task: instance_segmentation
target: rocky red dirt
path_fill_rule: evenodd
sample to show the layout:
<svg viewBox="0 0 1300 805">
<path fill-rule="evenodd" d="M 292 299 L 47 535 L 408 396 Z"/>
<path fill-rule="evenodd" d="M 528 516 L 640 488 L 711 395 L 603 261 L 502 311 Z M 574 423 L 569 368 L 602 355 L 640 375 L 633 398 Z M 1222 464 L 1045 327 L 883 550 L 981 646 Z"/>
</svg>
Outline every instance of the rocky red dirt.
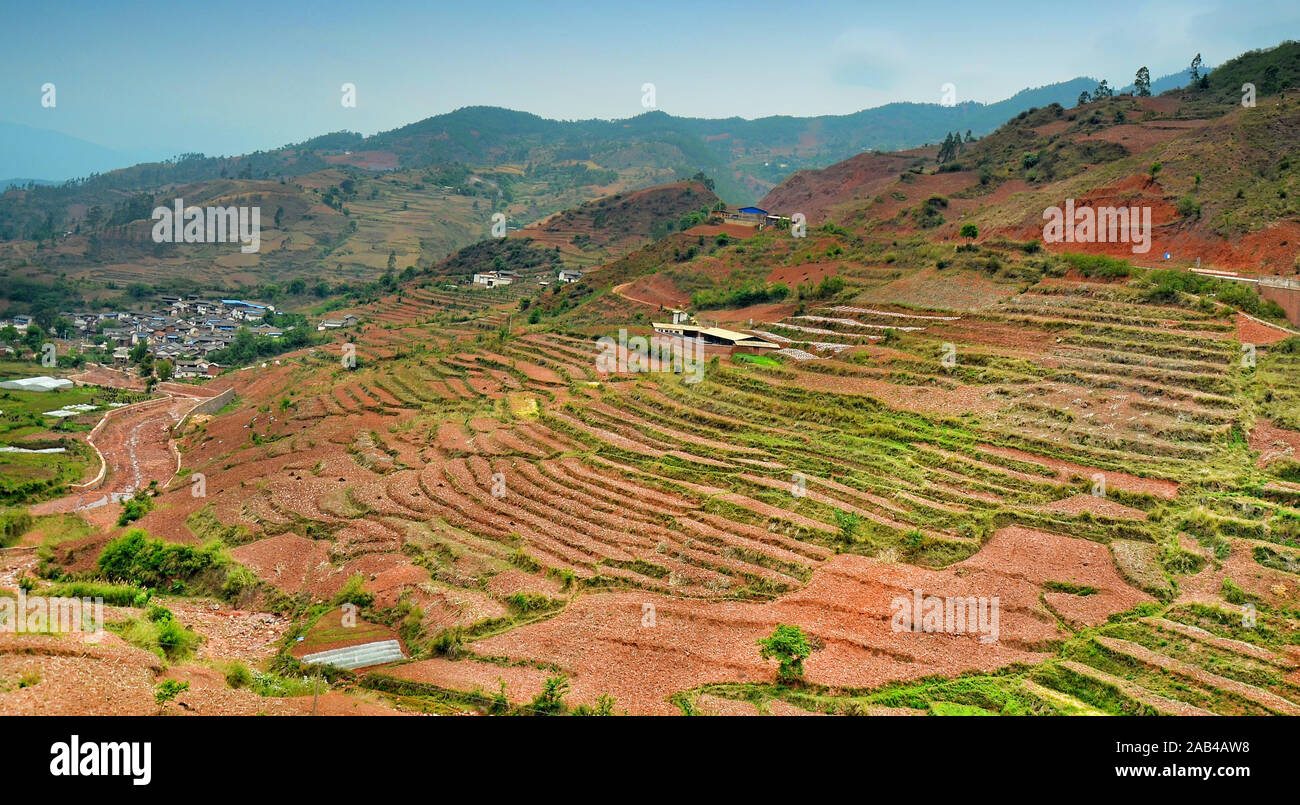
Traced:
<svg viewBox="0 0 1300 805">
<path fill-rule="evenodd" d="M 805 662 L 809 681 L 845 688 L 875 687 L 886 682 L 996 668 L 1015 662 L 1035 662 L 1063 634 L 1038 599 L 1043 594 L 1053 609 L 1080 623 L 1091 623 L 1149 598 L 1120 580 L 1104 545 L 1022 529 L 1005 529 L 980 554 L 943 572 L 846 555 L 836 556 L 819 569 L 805 588 L 768 604 L 712 603 L 640 593 L 582 597 L 556 618 L 475 643 L 474 650 L 557 665 L 570 675 L 574 701 L 591 703 L 606 692 L 631 713 L 676 713 L 666 696 L 712 681 L 771 681 L 773 669 L 758 658 L 753 644 L 780 623 L 798 624 L 824 647 Z M 910 596 L 915 588 L 927 595 L 1000 597 L 1000 633 L 998 643 L 981 643 L 976 635 L 895 632 L 891 627 L 891 600 Z M 468 682 L 491 690 L 495 667 L 432 660 L 415 671 L 420 680 L 455 687 Z M 1042 590 L 1046 581 L 1089 584 L 1101 592 L 1081 597 Z M 521 689 L 536 690 L 545 674 L 532 673 L 516 682 Z M 646 626 L 645 614 L 652 610 L 654 626 Z"/>
</svg>

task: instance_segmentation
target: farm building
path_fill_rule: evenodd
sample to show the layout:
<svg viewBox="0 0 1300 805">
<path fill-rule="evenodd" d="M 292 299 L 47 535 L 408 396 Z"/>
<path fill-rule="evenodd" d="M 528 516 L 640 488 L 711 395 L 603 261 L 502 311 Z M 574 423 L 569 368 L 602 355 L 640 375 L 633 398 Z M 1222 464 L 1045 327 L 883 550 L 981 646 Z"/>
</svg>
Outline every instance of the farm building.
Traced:
<svg viewBox="0 0 1300 805">
<path fill-rule="evenodd" d="M 576 282 L 582 279 L 583 275 L 583 271 L 577 270 L 561 269 L 558 273 L 557 279 L 559 283 L 566 284 Z"/>
<path fill-rule="evenodd" d="M 359 319 L 355 314 L 347 314 L 339 319 L 324 319 L 318 325 L 317 330 L 320 331 L 350 327 L 358 323 Z"/>
<path fill-rule="evenodd" d="M 769 349 L 778 349 L 779 345 L 753 335 L 717 327 L 703 327 L 697 324 L 654 322 L 653 327 L 656 333 L 688 339 L 697 340 L 708 346 L 728 347 L 743 351 L 753 350 L 758 351 Z"/>
<path fill-rule="evenodd" d="M 178 378 L 215 376 L 220 370 L 220 365 L 203 359 L 197 360 L 180 360 L 175 364 L 174 377 Z"/>
<path fill-rule="evenodd" d="M 748 206 L 733 210 L 716 211 L 712 214 L 715 221 L 730 224 L 736 224 L 755 227 L 761 230 L 769 225 L 780 223 L 785 220 L 783 216 L 771 213 L 761 208 L 753 206 Z"/>
<path fill-rule="evenodd" d="M 487 272 L 477 273 L 473 275 L 473 283 L 484 287 L 491 288 L 513 284 L 514 278 L 513 272 L 492 270 Z"/>
</svg>

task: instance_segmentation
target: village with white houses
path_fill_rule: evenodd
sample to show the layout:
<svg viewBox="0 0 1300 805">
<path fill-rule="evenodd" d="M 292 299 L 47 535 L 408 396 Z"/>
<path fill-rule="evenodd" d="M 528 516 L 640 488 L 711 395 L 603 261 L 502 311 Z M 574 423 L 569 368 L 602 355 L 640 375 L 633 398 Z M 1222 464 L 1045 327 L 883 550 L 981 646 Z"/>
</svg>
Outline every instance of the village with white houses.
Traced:
<svg viewBox="0 0 1300 805">
<path fill-rule="evenodd" d="M 268 314 L 275 314 L 275 306 L 237 299 L 208 300 L 193 296 L 180 297 L 163 295 L 152 310 L 111 311 L 87 313 L 65 312 L 59 314 L 72 325 L 55 340 L 83 353 L 102 352 L 113 364 L 124 365 L 130 362 L 132 349 L 143 342 L 156 360 L 169 360 L 174 366 L 174 378 L 196 378 L 216 376 L 224 367 L 210 359 L 210 355 L 230 346 L 241 328 L 246 328 L 255 336 L 281 338 L 292 326 L 281 328 L 267 322 Z M 352 327 L 358 323 L 358 317 L 350 313 L 337 318 L 326 318 L 319 321 L 315 330 L 322 331 Z M 22 336 L 34 325 L 31 316 L 16 315 L 8 319 L 0 319 L 0 332 L 10 325 Z M 0 343 L 0 354 L 14 354 L 14 347 Z"/>
<path fill-rule="evenodd" d="M 488 288 L 492 288 L 511 285 L 519 278 L 517 272 L 511 269 L 493 269 L 473 274 L 472 281 L 473 285 Z M 576 269 L 562 269 L 557 272 L 557 277 L 555 281 L 559 284 L 570 284 L 580 281 L 584 275 L 583 271 Z M 544 287 L 550 285 L 552 281 L 542 278 L 537 284 Z"/>
</svg>

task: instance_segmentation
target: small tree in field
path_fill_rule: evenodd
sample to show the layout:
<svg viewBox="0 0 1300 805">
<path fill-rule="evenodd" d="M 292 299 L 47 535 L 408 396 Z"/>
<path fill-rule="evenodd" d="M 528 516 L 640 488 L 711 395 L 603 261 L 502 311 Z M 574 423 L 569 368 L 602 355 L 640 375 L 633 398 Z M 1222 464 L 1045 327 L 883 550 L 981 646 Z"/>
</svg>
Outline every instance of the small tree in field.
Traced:
<svg viewBox="0 0 1300 805">
<path fill-rule="evenodd" d="M 563 699 L 569 690 L 569 684 L 566 676 L 562 675 L 546 678 L 543 689 L 534 699 L 531 704 L 535 711 L 544 715 L 561 714 L 567 709 Z"/>
<path fill-rule="evenodd" d="M 978 237 L 978 227 L 972 223 L 967 223 L 962 225 L 959 232 L 960 236 L 969 239 L 974 239 Z"/>
<path fill-rule="evenodd" d="M 761 658 L 765 661 L 775 657 L 779 663 L 777 674 L 779 681 L 799 681 L 803 675 L 803 662 L 811 653 L 811 647 L 805 635 L 800 627 L 782 624 L 777 626 L 771 636 L 758 640 Z"/>
<path fill-rule="evenodd" d="M 173 700 L 181 693 L 189 689 L 191 684 L 187 681 L 183 681 L 172 679 L 165 679 L 155 687 L 154 698 L 162 713 L 166 711 L 166 705 Z"/>
</svg>

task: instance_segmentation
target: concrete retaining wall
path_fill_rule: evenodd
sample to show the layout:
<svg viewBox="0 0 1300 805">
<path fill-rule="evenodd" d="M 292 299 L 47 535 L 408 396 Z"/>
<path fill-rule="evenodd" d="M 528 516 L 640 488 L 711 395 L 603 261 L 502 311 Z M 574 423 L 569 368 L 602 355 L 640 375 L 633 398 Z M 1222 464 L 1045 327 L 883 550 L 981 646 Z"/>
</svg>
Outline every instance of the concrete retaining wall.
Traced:
<svg viewBox="0 0 1300 805">
<path fill-rule="evenodd" d="M 191 409 L 190 414 L 214 414 L 231 401 L 235 397 L 235 392 L 233 388 L 229 388 L 215 396 L 208 399 Z"/>
<path fill-rule="evenodd" d="M 234 387 L 227 389 L 220 393 L 199 403 L 189 410 L 172 429 L 171 434 L 176 435 L 180 434 L 189 418 L 195 414 L 214 414 L 231 401 L 235 395 Z"/>
<path fill-rule="evenodd" d="M 1294 325 L 1300 325 L 1300 283 L 1294 280 L 1267 278 L 1261 277 L 1259 283 L 1259 292 L 1264 299 L 1272 301 L 1279 305 L 1284 311 L 1287 319 Z"/>
</svg>

